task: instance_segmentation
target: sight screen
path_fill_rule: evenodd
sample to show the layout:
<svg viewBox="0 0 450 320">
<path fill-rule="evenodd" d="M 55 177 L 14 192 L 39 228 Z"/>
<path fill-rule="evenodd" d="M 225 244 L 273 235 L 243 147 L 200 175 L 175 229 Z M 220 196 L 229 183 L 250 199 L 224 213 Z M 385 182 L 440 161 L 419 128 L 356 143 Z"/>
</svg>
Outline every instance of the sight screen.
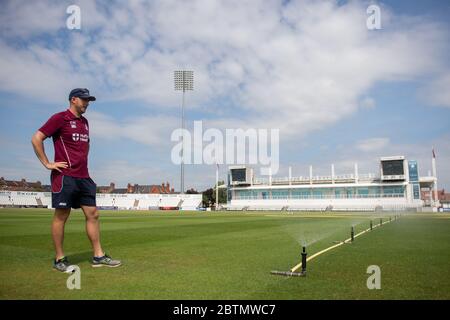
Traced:
<svg viewBox="0 0 450 320">
<path fill-rule="evenodd" d="M 383 175 L 403 175 L 404 173 L 403 160 L 392 160 L 390 161 L 382 161 L 382 165 Z"/>
</svg>

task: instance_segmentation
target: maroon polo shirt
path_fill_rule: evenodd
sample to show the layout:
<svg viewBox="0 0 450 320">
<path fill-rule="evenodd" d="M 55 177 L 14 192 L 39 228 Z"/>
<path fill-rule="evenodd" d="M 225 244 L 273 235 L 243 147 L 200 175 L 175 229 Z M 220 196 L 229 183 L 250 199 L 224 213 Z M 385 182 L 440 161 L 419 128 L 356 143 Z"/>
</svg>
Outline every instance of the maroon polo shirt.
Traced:
<svg viewBox="0 0 450 320">
<path fill-rule="evenodd" d="M 54 162 L 67 162 L 69 168 L 61 168 L 63 175 L 81 178 L 89 178 L 88 167 L 89 137 L 89 127 L 87 119 L 82 116 L 78 118 L 69 110 L 54 114 L 39 130 L 48 137 L 52 137 L 55 151 Z"/>
</svg>

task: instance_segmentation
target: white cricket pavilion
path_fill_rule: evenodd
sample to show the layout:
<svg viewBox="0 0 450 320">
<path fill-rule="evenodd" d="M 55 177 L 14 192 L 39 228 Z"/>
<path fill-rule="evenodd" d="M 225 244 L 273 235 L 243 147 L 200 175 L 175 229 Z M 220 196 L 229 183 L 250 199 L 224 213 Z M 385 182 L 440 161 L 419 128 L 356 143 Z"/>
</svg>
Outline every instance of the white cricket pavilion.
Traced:
<svg viewBox="0 0 450 320">
<path fill-rule="evenodd" d="M 381 157 L 378 174 L 360 174 L 356 163 L 354 167 L 354 172 L 341 175 L 335 175 L 334 165 L 331 166 L 331 176 L 314 176 L 312 166 L 310 166 L 309 176 L 292 176 L 292 171 L 289 167 L 289 176 L 282 178 L 273 177 L 270 175 L 266 178 L 256 178 L 252 168 L 245 166 L 229 166 L 228 183 L 228 210 L 293 210 L 316 211 L 369 211 L 394 210 L 435 211 L 439 203 L 430 196 L 437 193 L 437 180 L 435 166 L 435 161 L 433 157 L 433 175 L 420 177 L 416 160 L 408 160 L 403 156 Z M 429 199 L 421 199 L 421 190 L 431 190 Z"/>
</svg>

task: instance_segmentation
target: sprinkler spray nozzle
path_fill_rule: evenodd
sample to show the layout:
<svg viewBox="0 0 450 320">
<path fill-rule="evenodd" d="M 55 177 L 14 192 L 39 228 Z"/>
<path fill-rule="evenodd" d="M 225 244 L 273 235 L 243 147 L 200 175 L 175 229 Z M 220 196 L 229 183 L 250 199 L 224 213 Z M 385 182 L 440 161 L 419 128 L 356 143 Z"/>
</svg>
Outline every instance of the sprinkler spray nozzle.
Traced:
<svg viewBox="0 0 450 320">
<path fill-rule="evenodd" d="M 302 263 L 301 274 L 302 276 L 306 276 L 306 265 L 307 261 L 306 261 L 307 256 L 306 247 L 304 246 L 303 245 L 301 255 L 302 259 Z"/>
</svg>

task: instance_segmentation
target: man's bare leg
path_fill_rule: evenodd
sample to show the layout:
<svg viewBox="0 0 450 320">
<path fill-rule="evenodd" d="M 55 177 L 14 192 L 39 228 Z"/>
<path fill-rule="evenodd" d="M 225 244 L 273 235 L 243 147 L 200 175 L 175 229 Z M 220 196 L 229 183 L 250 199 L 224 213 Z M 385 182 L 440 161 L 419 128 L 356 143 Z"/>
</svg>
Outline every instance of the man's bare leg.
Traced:
<svg viewBox="0 0 450 320">
<path fill-rule="evenodd" d="M 100 257 L 104 255 L 104 253 L 101 247 L 100 240 L 99 214 L 97 208 L 94 206 L 82 206 L 81 207 L 85 215 L 86 221 L 86 232 L 91 243 L 93 249 L 93 253 L 95 257 Z"/>
<path fill-rule="evenodd" d="M 54 245 L 56 256 L 55 254 L 56 261 L 64 257 L 64 252 L 63 248 L 65 224 L 70 214 L 71 209 L 70 208 L 66 209 L 55 209 L 54 217 L 52 223 L 52 237 Z"/>
</svg>

